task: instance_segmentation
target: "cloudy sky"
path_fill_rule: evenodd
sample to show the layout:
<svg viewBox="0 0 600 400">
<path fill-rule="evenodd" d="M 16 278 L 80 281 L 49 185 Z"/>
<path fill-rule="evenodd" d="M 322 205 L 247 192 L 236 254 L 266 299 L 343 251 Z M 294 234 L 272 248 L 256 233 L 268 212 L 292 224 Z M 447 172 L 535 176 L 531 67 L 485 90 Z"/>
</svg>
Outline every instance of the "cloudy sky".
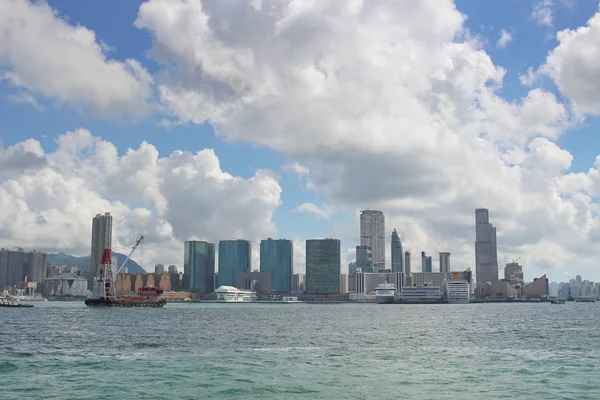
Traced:
<svg viewBox="0 0 600 400">
<path fill-rule="evenodd" d="M 388 237 L 395 226 L 417 265 L 417 253 L 451 251 L 453 268 L 474 267 L 474 208 L 487 208 L 498 231 L 499 262 L 520 257 L 527 281 L 546 272 L 551 280 L 566 280 L 577 274 L 598 280 L 600 156 L 600 14 L 597 0 L 488 1 L 470 0 L 377 0 L 165 0 L 133 1 L 109 0 L 29 2 L 25 0 L 0 0 L 0 245 L 89 254 L 92 216 L 109 210 L 114 216 L 113 249 L 124 252 L 141 233 L 147 240 L 137 259 L 147 270 L 157 263 L 182 265 L 184 240 L 252 239 L 256 251 L 261 237 L 294 239 L 296 272 L 304 272 L 304 239 L 331 236 L 343 240 L 345 270 L 358 240 L 358 210 L 366 208 L 384 210 Z"/>
</svg>

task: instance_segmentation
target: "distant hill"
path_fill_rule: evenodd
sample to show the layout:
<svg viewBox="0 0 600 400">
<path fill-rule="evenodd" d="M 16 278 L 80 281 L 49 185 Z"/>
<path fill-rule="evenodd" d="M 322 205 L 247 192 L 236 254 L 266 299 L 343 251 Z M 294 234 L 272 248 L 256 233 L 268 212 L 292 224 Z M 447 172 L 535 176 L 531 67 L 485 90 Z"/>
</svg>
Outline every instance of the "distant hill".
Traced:
<svg viewBox="0 0 600 400">
<path fill-rule="evenodd" d="M 47 254 L 47 262 L 57 265 L 75 265 L 81 268 L 89 267 L 91 256 L 87 256 L 77 257 L 63 253 L 56 253 L 54 254 Z M 125 267 L 129 273 L 145 273 L 146 271 L 138 264 L 134 260 L 130 259 L 125 266 Z M 112 257 L 116 256 L 118 267 L 121 266 L 127 257 L 126 255 L 120 253 L 112 252 Z"/>
</svg>

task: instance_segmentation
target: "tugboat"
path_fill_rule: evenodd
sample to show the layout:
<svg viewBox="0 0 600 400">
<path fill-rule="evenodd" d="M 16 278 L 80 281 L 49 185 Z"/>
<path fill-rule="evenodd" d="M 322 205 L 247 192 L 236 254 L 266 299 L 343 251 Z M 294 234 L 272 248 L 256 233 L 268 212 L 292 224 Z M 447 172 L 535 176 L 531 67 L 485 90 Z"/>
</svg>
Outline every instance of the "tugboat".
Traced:
<svg viewBox="0 0 600 400">
<path fill-rule="evenodd" d="M 105 249 L 103 255 L 98 275 L 95 279 L 92 293 L 92 297 L 85 300 L 85 304 L 90 307 L 164 307 L 166 300 L 159 297 L 164 293 L 162 289 L 151 287 L 145 287 L 138 289 L 138 293 L 137 297 L 128 299 L 118 298 L 115 293 L 114 281 L 115 281 L 112 270 L 111 249 Z M 143 236 L 138 240 L 125 261 L 116 273 L 118 274 L 142 240 Z"/>
</svg>

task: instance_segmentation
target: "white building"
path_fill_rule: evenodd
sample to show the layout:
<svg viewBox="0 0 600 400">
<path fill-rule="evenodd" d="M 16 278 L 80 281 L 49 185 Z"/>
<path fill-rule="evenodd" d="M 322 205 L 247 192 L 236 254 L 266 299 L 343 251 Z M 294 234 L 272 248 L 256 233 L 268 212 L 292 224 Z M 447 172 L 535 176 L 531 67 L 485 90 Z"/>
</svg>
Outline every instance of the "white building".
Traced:
<svg viewBox="0 0 600 400">
<path fill-rule="evenodd" d="M 87 280 L 79 276 L 69 273 L 63 273 L 51 278 L 44 280 L 42 293 L 45 295 L 51 295 L 58 296 L 62 295 L 81 296 L 88 296 L 87 284 Z"/>
<path fill-rule="evenodd" d="M 489 211 L 486 209 L 475 209 L 476 229 L 475 253 L 476 257 L 476 275 L 477 287 L 480 287 L 484 283 L 498 280 L 497 244 L 496 243 L 496 229 L 489 221 Z"/>
<path fill-rule="evenodd" d="M 96 277 L 101 260 L 105 249 L 110 249 L 112 242 L 112 216 L 107 211 L 104 215 L 98 214 L 93 218 L 92 225 L 92 235 L 90 267 L 88 279 L 88 285 L 91 289 L 94 279 Z"/>
<path fill-rule="evenodd" d="M 360 246 L 369 246 L 372 251 L 373 264 L 376 265 L 377 269 L 385 269 L 385 218 L 382 211 L 368 210 L 362 210 L 360 217 Z"/>
<path fill-rule="evenodd" d="M 431 301 L 433 302 L 441 300 L 442 295 L 441 288 L 438 286 L 416 287 L 402 287 L 401 295 L 400 297 L 402 301 L 409 302 Z"/>
<path fill-rule="evenodd" d="M 388 282 L 396 285 L 398 289 L 404 286 L 404 273 L 365 273 L 359 272 L 348 277 L 350 281 L 348 286 L 351 292 L 366 294 L 366 295 L 374 293 L 375 289 L 379 284 Z"/>
</svg>

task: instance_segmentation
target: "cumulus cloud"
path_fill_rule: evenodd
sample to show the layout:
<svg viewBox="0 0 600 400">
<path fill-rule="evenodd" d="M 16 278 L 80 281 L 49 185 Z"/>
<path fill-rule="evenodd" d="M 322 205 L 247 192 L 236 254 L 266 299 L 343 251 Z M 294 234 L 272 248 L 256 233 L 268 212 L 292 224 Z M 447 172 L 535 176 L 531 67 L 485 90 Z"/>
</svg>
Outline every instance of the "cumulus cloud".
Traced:
<svg viewBox="0 0 600 400">
<path fill-rule="evenodd" d="M 0 78 L 28 91 L 28 103 L 35 104 L 32 94 L 42 95 L 72 105 L 81 110 L 97 116 L 115 116 L 124 113 L 136 116 L 146 115 L 153 108 L 147 103 L 152 94 L 152 76 L 134 59 L 120 61 L 106 57 L 106 47 L 99 43 L 94 32 L 82 26 L 71 24 L 60 16 L 45 2 L 30 2 L 26 0 L 4 0 L 0 5 L 0 25 L 3 31 L 0 35 L 0 62 L 5 70 Z M 22 94 L 17 99 L 25 100 Z"/>
<path fill-rule="evenodd" d="M 551 77 L 562 94 L 570 98 L 583 113 L 598 115 L 600 108 L 600 60 L 595 56 L 600 50 L 600 12 L 598 12 L 588 20 L 586 26 L 572 30 L 566 29 L 557 33 L 558 46 L 549 53 L 545 64 L 540 68 L 541 72 Z"/>
<path fill-rule="evenodd" d="M 582 182 L 564 180 L 573 157 L 554 142 L 574 123 L 571 111 L 550 92 L 536 87 L 516 102 L 507 102 L 499 94 L 506 71 L 495 64 L 464 26 L 464 17 L 451 1 L 395 2 L 300 2 L 264 1 L 258 6 L 247 3 L 151 0 L 141 5 L 135 25 L 153 35 L 152 57 L 169 73 L 159 83 L 162 108 L 171 118 L 186 123 L 211 123 L 219 136 L 261 144 L 283 153 L 309 170 L 311 185 L 325 194 L 332 203 L 353 208 L 381 208 L 414 250 L 452 251 L 455 266 L 473 266 L 473 209 L 487 206 L 499 233 L 500 253 L 524 255 L 529 261 L 528 278 L 554 268 L 567 268 L 564 259 L 576 260 L 582 267 L 595 265 L 592 259 L 575 258 L 575 246 L 563 258 L 536 260 L 535 251 L 568 241 L 590 242 L 591 198 L 571 192 Z M 541 23 L 551 23 L 551 3 L 546 0 L 535 5 Z"/>
<path fill-rule="evenodd" d="M 25 171 L 31 171 L 43 167 L 46 163 L 44 156 L 44 152 L 39 142 L 33 139 L 28 139 L 28 140 L 18 143 L 5 149 L 2 145 L 2 141 L 0 139 L 0 177 L 6 177 L 13 174 L 18 174 Z"/>
<path fill-rule="evenodd" d="M 501 29 L 501 33 L 499 38 L 497 42 L 497 47 L 501 48 L 505 48 L 513 39 L 511 33 L 503 29 Z"/>
<path fill-rule="evenodd" d="M 196 239 L 215 241 L 240 237 L 256 241 L 275 234 L 276 228 L 271 219 L 280 202 L 281 188 L 272 174 L 267 171 L 258 171 L 248 179 L 230 175 L 221 169 L 218 158 L 212 149 L 206 149 L 195 152 L 176 151 L 167 156 L 161 157 L 154 146 L 145 142 L 136 149 L 130 149 L 120 157 L 113 144 L 93 135 L 84 128 L 58 136 L 56 151 L 44 154 L 37 142 L 30 139 L 0 153 L 0 159 L 15 160 L 14 154 L 22 154 L 21 149 L 28 149 L 44 160 L 44 164 L 35 169 L 26 169 L 22 161 L 14 164 L 20 168 L 20 174 L 12 179 L 0 179 L 0 237 L 4 239 L 2 245 L 17 245 L 25 247 L 48 248 L 81 254 L 89 253 L 91 229 L 91 219 L 96 213 L 108 211 L 114 216 L 113 237 L 115 250 L 125 252 L 141 233 L 145 236 L 144 262 L 147 268 L 156 262 L 180 264 L 183 254 L 183 241 Z"/>
<path fill-rule="evenodd" d="M 295 209 L 296 212 L 300 212 L 309 213 L 314 215 L 321 219 L 328 219 L 332 216 L 335 211 L 334 205 L 327 205 L 319 206 L 309 202 L 298 205 Z"/>
</svg>

